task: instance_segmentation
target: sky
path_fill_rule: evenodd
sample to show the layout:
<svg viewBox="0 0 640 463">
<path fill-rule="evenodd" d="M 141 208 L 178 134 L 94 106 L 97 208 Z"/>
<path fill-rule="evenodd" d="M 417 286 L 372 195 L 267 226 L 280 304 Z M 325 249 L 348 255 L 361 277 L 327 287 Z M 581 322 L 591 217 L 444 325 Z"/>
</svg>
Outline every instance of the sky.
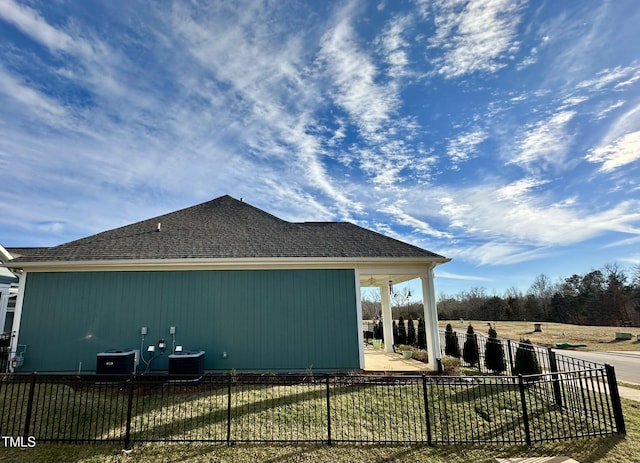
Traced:
<svg viewBox="0 0 640 463">
<path fill-rule="evenodd" d="M 640 25 L 640 3 L 635 0 L 552 0 L 276 1 L 0 0 L 0 242 L 6 247 L 55 245 L 204 202 L 228 194 L 289 221 L 349 221 L 453 259 L 436 268 L 436 293 L 449 295 L 479 287 L 497 295 L 513 287 L 525 292 L 540 273 L 554 281 L 614 263 L 631 270 L 640 263 Z"/>
</svg>

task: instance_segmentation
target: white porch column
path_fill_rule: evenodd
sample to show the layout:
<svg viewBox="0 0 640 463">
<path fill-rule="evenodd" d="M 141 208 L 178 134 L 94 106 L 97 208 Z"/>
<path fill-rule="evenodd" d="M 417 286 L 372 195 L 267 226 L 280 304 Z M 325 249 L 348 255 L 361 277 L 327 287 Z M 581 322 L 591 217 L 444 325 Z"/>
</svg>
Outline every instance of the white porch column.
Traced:
<svg viewBox="0 0 640 463">
<path fill-rule="evenodd" d="M 10 348 L 9 370 L 13 373 L 14 369 L 11 365 L 11 359 L 16 355 L 18 348 L 18 342 L 21 318 L 22 313 L 25 289 L 28 272 L 24 271 L 19 278 L 19 285 L 14 316 L 12 330 L 12 334 Z"/>
<path fill-rule="evenodd" d="M 7 309 L 9 299 L 9 295 L 10 287 L 9 285 L 0 287 L 0 332 L 3 332 L 6 321 Z"/>
<path fill-rule="evenodd" d="M 393 331 L 392 324 L 393 320 L 392 315 L 389 288 L 382 286 L 384 287 L 379 287 L 381 298 L 382 317 L 385 352 L 393 352 Z"/>
<path fill-rule="evenodd" d="M 435 293 L 433 277 L 433 267 L 429 267 L 426 272 L 420 276 L 422 284 L 423 301 L 424 311 L 425 329 L 427 338 L 428 362 L 429 369 L 438 370 L 441 360 L 441 352 L 438 325 L 438 320 Z"/>
<path fill-rule="evenodd" d="M 361 296 L 360 277 L 360 272 L 356 267 L 354 270 L 355 281 L 356 303 L 357 316 L 358 332 L 359 368 L 364 370 L 365 366 L 364 355 L 364 340 L 363 329 L 362 306 Z"/>
</svg>

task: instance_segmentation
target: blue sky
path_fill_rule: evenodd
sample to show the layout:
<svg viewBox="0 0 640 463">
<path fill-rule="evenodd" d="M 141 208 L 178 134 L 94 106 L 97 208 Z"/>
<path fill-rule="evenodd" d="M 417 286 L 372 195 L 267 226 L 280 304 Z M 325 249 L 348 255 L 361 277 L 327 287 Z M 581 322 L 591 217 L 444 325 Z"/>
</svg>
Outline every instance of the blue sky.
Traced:
<svg viewBox="0 0 640 463">
<path fill-rule="evenodd" d="M 636 0 L 534 1 L 271 1 L 28 1 L 0 0 L 0 166 L 4 175 L 0 192 L 0 242 L 6 246 L 51 246 L 230 194 L 289 221 L 351 221 L 454 259 L 436 270 L 436 291 L 452 294 L 478 286 L 500 293 L 513 286 L 525 291 L 541 272 L 553 280 L 615 262 L 628 269 L 640 263 L 640 4 Z"/>
</svg>

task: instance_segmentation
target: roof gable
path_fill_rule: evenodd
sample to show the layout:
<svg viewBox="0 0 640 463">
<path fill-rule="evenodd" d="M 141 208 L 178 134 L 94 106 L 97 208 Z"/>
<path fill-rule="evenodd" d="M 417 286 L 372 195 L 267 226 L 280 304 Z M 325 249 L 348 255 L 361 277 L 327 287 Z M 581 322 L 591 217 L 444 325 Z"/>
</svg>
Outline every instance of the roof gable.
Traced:
<svg viewBox="0 0 640 463">
<path fill-rule="evenodd" d="M 205 259 L 288 258 L 433 258 L 437 260 L 449 260 L 434 253 L 363 228 L 348 222 L 298 223 L 287 222 L 255 207 L 227 195 L 201 204 L 50 248 L 16 259 L 11 263 L 113 260 Z"/>
</svg>

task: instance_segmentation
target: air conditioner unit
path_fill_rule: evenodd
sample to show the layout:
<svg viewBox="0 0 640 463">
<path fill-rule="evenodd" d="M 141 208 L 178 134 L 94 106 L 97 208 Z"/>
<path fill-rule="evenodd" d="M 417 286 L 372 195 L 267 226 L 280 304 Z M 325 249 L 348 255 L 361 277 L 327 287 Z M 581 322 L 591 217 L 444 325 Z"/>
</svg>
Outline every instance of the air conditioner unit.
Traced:
<svg viewBox="0 0 640 463">
<path fill-rule="evenodd" d="M 111 374 L 115 375 L 135 373 L 136 362 L 137 358 L 136 351 L 131 349 L 122 350 L 116 349 L 111 349 L 97 354 L 97 359 L 96 374 Z"/>
<path fill-rule="evenodd" d="M 172 375 L 195 376 L 202 376 L 204 373 L 204 351 L 184 351 L 180 352 L 176 352 L 168 356 L 169 368 L 169 374 Z"/>
</svg>

